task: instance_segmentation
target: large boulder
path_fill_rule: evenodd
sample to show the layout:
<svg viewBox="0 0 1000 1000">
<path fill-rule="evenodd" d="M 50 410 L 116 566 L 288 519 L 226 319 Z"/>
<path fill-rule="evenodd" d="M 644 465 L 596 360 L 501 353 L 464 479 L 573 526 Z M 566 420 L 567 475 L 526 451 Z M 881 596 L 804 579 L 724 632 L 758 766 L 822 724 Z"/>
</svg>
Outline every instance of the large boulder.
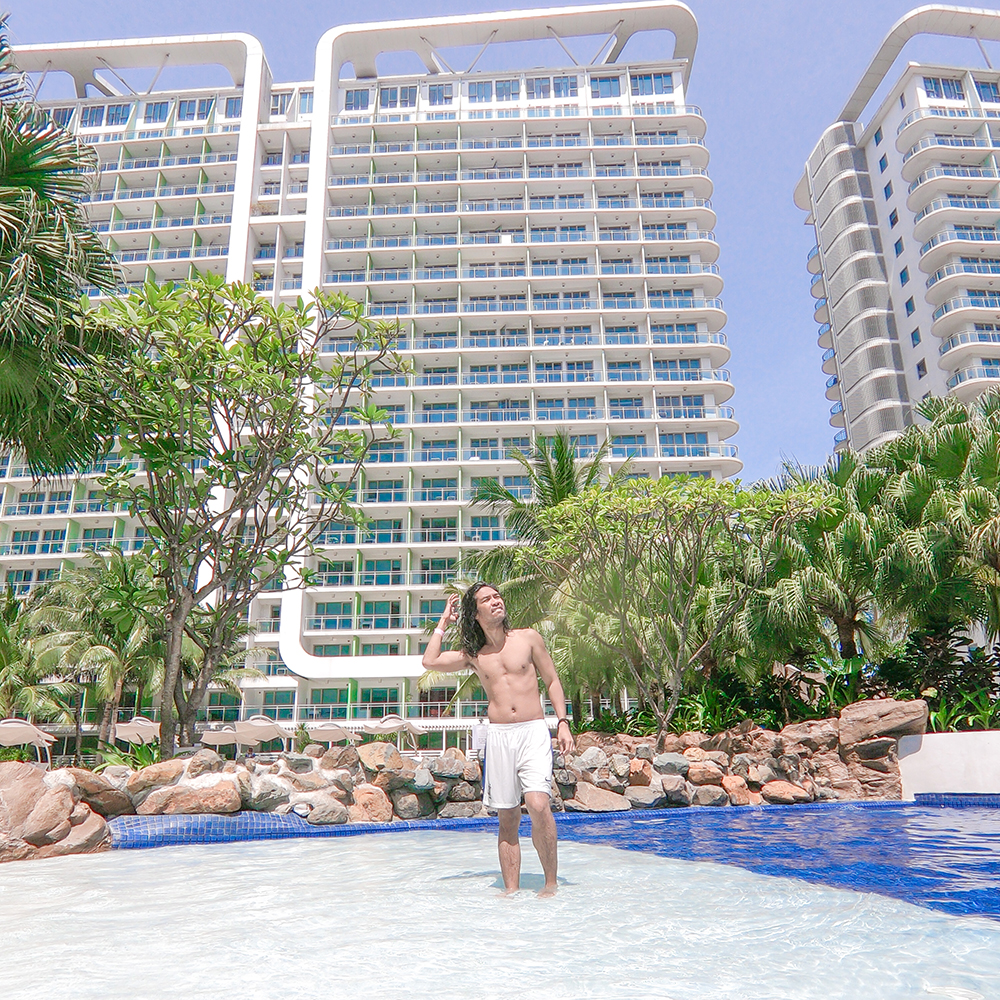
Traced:
<svg viewBox="0 0 1000 1000">
<path fill-rule="evenodd" d="M 0 762 L 0 842 L 9 837 L 19 839 L 20 828 L 46 790 L 42 771 L 32 765 L 22 762 Z"/>
<path fill-rule="evenodd" d="M 474 760 L 466 761 L 462 774 L 463 780 L 474 783 L 481 781 L 482 775 L 481 767 L 478 761 Z"/>
<path fill-rule="evenodd" d="M 369 783 L 362 783 L 354 787 L 353 793 L 354 805 L 360 809 L 364 818 L 360 820 L 354 820 L 352 815 L 352 821 L 379 823 L 391 823 L 393 812 L 392 805 L 388 796 L 381 788 Z"/>
<path fill-rule="evenodd" d="M 374 784 L 389 793 L 402 789 L 408 789 L 413 787 L 413 783 L 416 777 L 416 771 L 411 768 L 404 767 L 400 769 L 392 768 L 385 768 L 374 773 L 372 780 Z"/>
<path fill-rule="evenodd" d="M 671 752 L 657 755 L 652 762 L 653 768 L 659 775 L 678 775 L 682 777 L 686 776 L 691 763 L 688 758 L 681 754 Z"/>
<path fill-rule="evenodd" d="M 137 808 L 153 790 L 174 785 L 183 775 L 186 763 L 185 759 L 177 758 L 153 764 L 134 773 L 128 778 L 126 789 Z"/>
<path fill-rule="evenodd" d="M 157 788 L 150 792 L 136 810 L 141 815 L 210 814 L 228 814 L 237 812 L 241 805 L 241 797 L 237 783 L 227 778 L 222 778 L 213 784 L 183 785 L 170 785 Z"/>
<path fill-rule="evenodd" d="M 721 784 L 723 788 L 729 795 L 730 804 L 736 806 L 744 806 L 750 804 L 750 798 L 748 786 L 744 778 L 736 775 L 727 775 L 722 778 Z"/>
<path fill-rule="evenodd" d="M 349 818 L 348 807 L 328 792 L 322 792 L 309 793 L 307 802 L 310 807 L 309 811 L 305 818 L 310 825 L 337 825 L 347 823 Z"/>
<path fill-rule="evenodd" d="M 478 816 L 482 811 L 482 806 L 480 802 L 448 802 L 441 806 L 437 814 L 437 819 L 468 818 L 472 818 Z"/>
<path fill-rule="evenodd" d="M 574 759 L 574 764 L 583 771 L 591 771 L 607 767 L 608 763 L 608 756 L 606 752 L 598 746 L 594 745 L 586 749 Z"/>
<path fill-rule="evenodd" d="M 432 760 L 429 765 L 429 769 L 434 776 L 440 779 L 445 778 L 462 778 L 467 763 L 463 760 L 459 760 L 455 757 L 442 755 Z"/>
<path fill-rule="evenodd" d="M 702 761 L 695 761 L 691 763 L 686 776 L 690 783 L 698 786 L 707 785 L 721 786 L 724 775 L 723 770 L 712 761 L 704 760 Z"/>
<path fill-rule="evenodd" d="M 195 778 L 203 774 L 221 772 L 226 764 L 225 759 L 215 751 L 208 748 L 204 748 L 199 750 L 188 759 L 185 775 L 188 778 Z"/>
<path fill-rule="evenodd" d="M 286 779 L 265 773 L 251 775 L 248 787 L 244 785 L 241 789 L 242 808 L 255 811 L 266 812 L 273 811 L 279 806 L 288 802 L 293 790 L 290 782 Z"/>
<path fill-rule="evenodd" d="M 320 771 L 312 771 L 304 773 L 292 772 L 287 775 L 288 780 L 294 789 L 301 792 L 316 791 L 327 787 L 330 783 L 327 777 Z"/>
<path fill-rule="evenodd" d="M 730 804 L 729 793 L 719 785 L 711 784 L 706 784 L 695 787 L 691 801 L 691 806 L 708 806 L 713 807 L 726 806 Z"/>
<path fill-rule="evenodd" d="M 837 749 L 840 737 L 840 727 L 838 718 L 827 718 L 829 719 L 816 720 L 785 726 L 779 734 L 784 744 L 784 753 L 794 753 L 802 756 Z"/>
<path fill-rule="evenodd" d="M 841 756 L 847 767 L 850 777 L 861 785 L 861 797 L 867 799 L 900 800 L 902 796 L 901 780 L 898 763 L 896 738 L 882 737 L 863 741 L 841 750 Z"/>
<path fill-rule="evenodd" d="M 636 785 L 630 785 L 625 791 L 625 796 L 633 808 L 655 808 L 666 804 L 666 796 L 661 788 L 657 789 L 648 786 Z"/>
<path fill-rule="evenodd" d="M 84 802 L 78 802 L 70 816 L 71 823 L 70 830 L 62 839 L 39 848 L 35 856 L 39 858 L 62 856 L 85 853 L 93 853 L 110 849 L 111 845 L 110 831 L 104 818 L 95 812 Z"/>
<path fill-rule="evenodd" d="M 661 788 L 665 796 L 667 804 L 673 806 L 691 806 L 694 786 L 690 785 L 682 776 L 674 774 L 672 775 L 663 775 L 660 779 Z"/>
<path fill-rule="evenodd" d="M 833 794 L 827 795 L 821 792 L 819 797 L 829 798 L 857 799 L 862 797 L 862 787 L 860 782 L 852 776 L 849 768 L 837 752 L 827 751 L 814 754 L 808 761 L 809 772 L 819 790 L 827 790 Z"/>
<path fill-rule="evenodd" d="M 790 804 L 810 802 L 812 798 L 811 794 L 801 787 L 785 780 L 773 780 L 763 785 L 761 789 L 761 795 L 766 802 L 773 804 Z"/>
<path fill-rule="evenodd" d="M 21 826 L 20 833 L 21 839 L 35 847 L 40 847 L 60 841 L 70 832 L 71 826 L 70 816 L 77 802 L 70 789 L 62 784 L 55 787 L 47 788 L 39 798 Z"/>
<path fill-rule="evenodd" d="M 481 797 L 479 792 L 473 784 L 465 781 L 457 781 L 450 789 L 447 796 L 448 801 L 455 802 L 467 802 L 478 801 Z"/>
<path fill-rule="evenodd" d="M 429 793 L 425 792 L 416 793 L 403 790 L 391 794 L 395 814 L 401 819 L 410 820 L 433 817 L 435 813 L 435 804 Z"/>
<path fill-rule="evenodd" d="M 82 768 L 69 767 L 64 770 L 71 775 L 78 790 L 80 799 L 89 805 L 93 811 L 108 819 L 121 815 L 134 813 L 134 807 L 130 798 L 126 793 L 101 775 Z"/>
<path fill-rule="evenodd" d="M 352 769 L 358 765 L 360 760 L 357 749 L 351 745 L 344 747 L 331 747 L 320 759 L 320 767 L 324 769 L 334 769 L 341 768 Z"/>
<path fill-rule="evenodd" d="M 653 771 L 652 764 L 650 759 L 644 759 L 637 756 L 629 761 L 629 768 L 628 781 L 631 786 L 643 786 L 647 787 L 651 785 L 654 772 Z"/>
<path fill-rule="evenodd" d="M 573 797 L 564 801 L 565 808 L 569 811 L 592 812 L 603 812 L 627 810 L 631 808 L 630 800 L 623 795 L 586 782 L 579 782 L 576 786 Z"/>
<path fill-rule="evenodd" d="M 858 702 L 847 706 L 840 712 L 839 727 L 839 738 L 841 747 L 847 748 L 872 738 L 889 736 L 897 738 L 904 735 L 918 735 L 925 732 L 928 719 L 928 706 L 925 700 L 899 701 L 892 698 Z"/>
<path fill-rule="evenodd" d="M 396 747 L 391 743 L 376 741 L 360 745 L 357 750 L 360 761 L 367 771 L 374 773 L 385 769 L 402 770 L 404 766 L 403 760 Z"/>
<path fill-rule="evenodd" d="M 416 792 L 428 792 L 433 790 L 435 785 L 435 780 L 430 770 L 424 767 L 420 767 L 415 770 L 411 785 L 412 790 Z"/>
</svg>

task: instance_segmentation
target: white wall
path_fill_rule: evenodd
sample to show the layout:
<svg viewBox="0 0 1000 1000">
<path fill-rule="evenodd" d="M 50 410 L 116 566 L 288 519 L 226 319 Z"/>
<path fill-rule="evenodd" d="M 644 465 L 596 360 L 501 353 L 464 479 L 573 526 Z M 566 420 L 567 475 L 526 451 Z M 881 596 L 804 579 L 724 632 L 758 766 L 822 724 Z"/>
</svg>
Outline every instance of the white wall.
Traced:
<svg viewBox="0 0 1000 1000">
<path fill-rule="evenodd" d="M 985 793 L 1000 794 L 1000 731 L 925 734 L 920 736 L 904 736 L 899 741 L 899 762 L 904 800 L 912 801 L 916 793 Z"/>
</svg>

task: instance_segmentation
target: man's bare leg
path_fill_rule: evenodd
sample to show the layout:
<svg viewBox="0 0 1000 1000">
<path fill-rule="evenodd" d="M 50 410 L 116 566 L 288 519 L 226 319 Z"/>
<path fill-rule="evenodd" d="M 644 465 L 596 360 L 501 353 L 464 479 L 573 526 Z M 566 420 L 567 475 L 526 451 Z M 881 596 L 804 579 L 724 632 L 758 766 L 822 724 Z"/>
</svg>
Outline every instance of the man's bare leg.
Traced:
<svg viewBox="0 0 1000 1000">
<path fill-rule="evenodd" d="M 498 840 L 498 856 L 505 888 L 504 895 L 516 892 L 519 888 L 519 879 L 521 863 L 521 854 L 518 834 L 521 815 L 520 806 L 498 810 L 499 829 Z"/>
<path fill-rule="evenodd" d="M 542 865 L 545 881 L 543 888 L 538 895 L 544 897 L 555 896 L 557 889 L 557 834 L 555 821 L 551 811 L 549 794 L 541 792 L 529 792 L 524 795 L 532 826 L 532 841 Z"/>
</svg>

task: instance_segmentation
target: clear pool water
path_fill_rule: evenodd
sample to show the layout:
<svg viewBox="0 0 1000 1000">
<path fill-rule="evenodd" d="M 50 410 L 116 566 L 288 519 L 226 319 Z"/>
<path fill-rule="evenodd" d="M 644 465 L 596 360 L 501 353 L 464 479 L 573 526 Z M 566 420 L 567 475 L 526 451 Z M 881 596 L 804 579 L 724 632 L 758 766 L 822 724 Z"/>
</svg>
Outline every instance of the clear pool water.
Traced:
<svg viewBox="0 0 1000 1000">
<path fill-rule="evenodd" d="M 494 836 L 487 830 L 451 830 L 162 848 L 5 865 L 0 870 L 0 994 L 7 1000 L 70 996 L 78 1000 L 317 1000 L 323 998 L 478 1000 L 618 1000 L 898 1000 L 922 997 L 992 1000 L 1000 995 L 1000 920 L 954 916 L 890 897 L 823 886 L 709 861 L 684 860 L 575 840 L 561 844 L 561 892 L 555 900 L 537 899 L 542 876 L 526 843 L 524 890 L 511 899 L 500 898 Z"/>
</svg>

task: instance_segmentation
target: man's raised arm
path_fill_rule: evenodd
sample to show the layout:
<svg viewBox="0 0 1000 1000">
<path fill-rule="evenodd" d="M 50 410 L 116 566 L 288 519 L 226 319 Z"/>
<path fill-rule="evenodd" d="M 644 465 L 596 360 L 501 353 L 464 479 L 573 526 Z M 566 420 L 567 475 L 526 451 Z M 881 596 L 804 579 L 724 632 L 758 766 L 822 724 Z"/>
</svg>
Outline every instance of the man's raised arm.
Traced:
<svg viewBox="0 0 1000 1000">
<path fill-rule="evenodd" d="M 458 605 L 461 597 L 454 594 L 449 596 L 445 609 L 423 655 L 422 664 L 425 669 L 440 672 L 455 672 L 471 668 L 472 664 L 469 657 L 462 650 L 443 651 L 441 647 L 447 627 L 458 619 Z"/>
</svg>

